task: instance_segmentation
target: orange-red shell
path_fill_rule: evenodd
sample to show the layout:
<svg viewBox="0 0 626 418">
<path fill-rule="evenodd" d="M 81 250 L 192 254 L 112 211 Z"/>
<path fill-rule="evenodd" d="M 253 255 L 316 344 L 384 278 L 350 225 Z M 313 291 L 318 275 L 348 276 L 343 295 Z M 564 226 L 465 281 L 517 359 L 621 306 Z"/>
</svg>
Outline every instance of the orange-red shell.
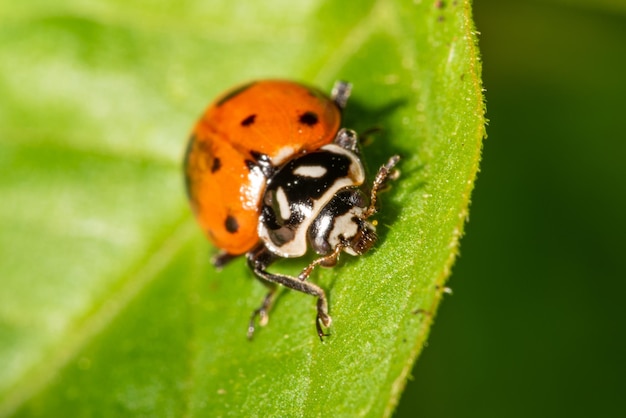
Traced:
<svg viewBox="0 0 626 418">
<path fill-rule="evenodd" d="M 210 240 L 218 247 L 233 255 L 243 254 L 253 248 L 259 240 L 257 232 L 259 204 L 265 189 L 266 179 L 256 164 L 256 158 L 262 154 L 268 156 L 273 166 L 279 166 L 295 155 L 315 150 L 333 141 L 341 123 L 341 113 L 337 105 L 327 96 L 317 90 L 290 81 L 269 80 L 254 82 L 238 88 L 226 94 L 209 106 L 195 126 L 189 143 L 185 160 L 185 170 L 187 189 L 192 208 L 198 221 Z"/>
</svg>

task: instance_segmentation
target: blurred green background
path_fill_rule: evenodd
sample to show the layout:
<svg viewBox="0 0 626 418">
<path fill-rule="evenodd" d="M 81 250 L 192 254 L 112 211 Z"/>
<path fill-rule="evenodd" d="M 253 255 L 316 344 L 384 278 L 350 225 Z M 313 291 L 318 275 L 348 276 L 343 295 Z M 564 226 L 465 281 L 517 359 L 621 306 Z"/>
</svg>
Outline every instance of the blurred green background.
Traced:
<svg viewBox="0 0 626 418">
<path fill-rule="evenodd" d="M 626 163 L 626 0 L 474 0 L 474 15 L 480 35 L 489 124 L 482 165 L 459 258 L 449 283 L 454 295 L 446 297 L 439 311 L 427 346 L 419 359 L 396 413 L 397 417 L 594 417 L 623 415 L 626 410 L 625 312 L 626 278 L 620 262 L 626 236 Z M 180 111 L 173 116 L 155 93 L 153 108 L 146 110 L 146 120 L 131 126 L 111 125 L 111 131 L 135 131 L 156 116 L 179 120 L 183 127 L 202 104 L 179 101 Z M 144 171 L 144 178 L 175 191 L 180 185 L 177 164 Z M 180 213 L 185 202 L 178 200 L 164 202 L 161 196 L 143 196 L 129 186 L 126 197 L 160 203 L 164 212 Z M 153 149 L 156 157 L 172 156 L 168 140 L 181 132 L 175 131 L 137 137 L 155 137 L 161 141 Z M 89 107 L 98 118 L 108 116 L 106 103 L 96 102 Z M 162 219 L 154 216 L 135 220 L 149 230 Z M 161 48 L 176 48 L 162 40 L 149 53 L 158 58 Z M 52 109 L 55 115 L 66 115 L 68 126 L 73 126 L 70 109 Z M 76 126 L 76 144 L 84 137 L 85 127 Z M 42 78 L 49 71 L 65 71 L 65 67 L 41 68 Z M 131 153 L 141 149 L 141 144 L 123 144 Z M 193 81 L 180 79 L 181 88 L 184 92 Z M 50 167 L 59 164 L 52 149 Z M 134 101 L 115 105 L 133 109 Z M 13 118 L 20 114 L 3 114 L 0 108 L 0 117 Z M 36 86 L 29 86 L 28 94 L 37 95 Z M 180 70 L 204 73 L 206 68 Z M 90 254 L 90 263 L 104 263 Z M 219 61 L 210 71 L 220 72 Z M 118 182 L 124 185 L 123 169 Z M 267 61 L 281 58 L 268 55 Z M 257 52 L 251 41 L 251 53 Z"/>
<path fill-rule="evenodd" d="M 623 416 L 626 412 L 626 308 L 626 276 L 623 265 L 626 234 L 626 1 L 531 1 L 475 0 L 474 15 L 480 36 L 489 123 L 481 168 L 461 252 L 449 284 L 454 293 L 442 303 L 427 346 L 417 363 L 396 415 L 400 417 L 598 417 Z"/>
</svg>

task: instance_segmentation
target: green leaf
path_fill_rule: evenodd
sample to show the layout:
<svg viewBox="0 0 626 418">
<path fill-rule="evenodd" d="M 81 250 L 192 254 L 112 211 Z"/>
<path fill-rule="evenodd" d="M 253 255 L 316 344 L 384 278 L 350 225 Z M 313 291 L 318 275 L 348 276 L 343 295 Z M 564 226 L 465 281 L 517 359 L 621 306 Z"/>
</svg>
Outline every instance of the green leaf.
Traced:
<svg viewBox="0 0 626 418">
<path fill-rule="evenodd" d="M 5 5 L 0 22 L 0 204 L 2 283 L 0 302 L 0 415 L 34 416 L 341 415 L 391 415 L 412 366 L 424 343 L 457 251 L 478 166 L 484 127 L 480 67 L 469 1 L 448 2 L 393 0 L 349 2 L 157 2 L 33 2 Z M 380 241 L 375 249 L 359 259 L 345 255 L 337 268 L 316 271 L 311 278 L 328 291 L 333 334 L 321 343 L 315 332 L 315 302 L 310 296 L 284 291 L 272 310 L 270 323 L 250 342 L 244 337 L 249 316 L 266 291 L 239 259 L 217 273 L 210 264 L 210 247 L 195 224 L 185 201 L 180 165 L 188 132 L 196 117 L 215 95 L 235 84 L 264 77 L 291 78 L 329 89 L 335 79 L 348 79 L 355 85 L 344 124 L 359 131 L 381 127 L 364 156 L 372 171 L 394 153 L 402 154 L 401 176 L 383 196 L 379 222 Z M 309 260 L 290 260 L 275 267 L 294 275 Z"/>
</svg>

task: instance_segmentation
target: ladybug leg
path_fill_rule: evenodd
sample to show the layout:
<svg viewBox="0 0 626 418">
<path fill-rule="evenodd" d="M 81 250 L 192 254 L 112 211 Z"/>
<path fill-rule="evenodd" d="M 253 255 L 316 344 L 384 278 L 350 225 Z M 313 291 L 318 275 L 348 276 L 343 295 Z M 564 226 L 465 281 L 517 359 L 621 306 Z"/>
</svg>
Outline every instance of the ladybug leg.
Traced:
<svg viewBox="0 0 626 418">
<path fill-rule="evenodd" d="M 264 282 L 270 290 L 265 297 L 260 307 L 254 310 L 251 316 L 248 328 L 247 335 L 248 339 L 252 339 L 255 329 L 255 321 L 258 316 L 259 318 L 259 325 L 264 326 L 268 323 L 269 319 L 268 313 L 273 303 L 274 297 L 276 291 L 276 287 L 273 283 Z"/>
<path fill-rule="evenodd" d="M 398 155 L 393 155 L 385 165 L 381 166 L 373 182 L 371 190 L 370 202 L 369 206 L 365 211 L 363 215 L 363 220 L 368 218 L 377 212 L 377 195 L 386 185 L 388 180 L 394 180 L 399 177 L 399 172 L 393 168 L 398 162 L 400 158 Z"/>
<path fill-rule="evenodd" d="M 379 126 L 373 126 L 359 133 L 359 144 L 362 146 L 369 146 L 373 141 L 373 136 L 374 136 L 379 133 L 383 132 L 383 128 Z"/>
<path fill-rule="evenodd" d="M 343 128 L 340 129 L 335 138 L 334 143 L 340 146 L 345 149 L 349 150 L 353 152 L 358 153 L 358 136 L 356 132 L 349 129 Z"/>
<path fill-rule="evenodd" d="M 334 85 L 331 92 L 331 98 L 337 105 L 340 109 L 344 109 L 351 93 L 352 88 L 352 84 L 344 81 L 337 81 Z"/>
<path fill-rule="evenodd" d="M 321 265 L 325 267 L 331 267 L 335 266 L 339 258 L 341 252 L 348 244 L 340 243 L 342 244 L 337 245 L 333 251 L 333 252 L 328 255 L 323 256 L 317 259 L 312 262 L 299 274 L 298 279 L 302 281 L 306 280 L 310 275 L 312 271 L 316 266 Z"/>
<path fill-rule="evenodd" d="M 324 290 L 320 287 L 306 280 L 314 266 L 310 268 L 309 272 L 305 274 L 306 268 L 297 278 L 291 276 L 280 274 L 270 273 L 266 270 L 269 265 L 279 258 L 264 247 L 261 247 L 248 253 L 248 264 L 258 278 L 265 283 L 276 284 L 317 297 L 317 308 L 316 329 L 320 339 L 329 335 L 322 330 L 322 326 L 329 327 L 332 321 L 331 317 L 328 314 L 328 305 L 326 296 Z M 254 334 L 255 326 L 254 322 L 258 315 L 260 318 L 260 324 L 264 325 L 263 320 L 267 324 L 268 316 L 267 311 L 273 299 L 274 292 L 270 291 L 260 308 L 254 311 L 251 320 L 248 330 L 248 336 L 250 337 Z"/>
<path fill-rule="evenodd" d="M 260 153 L 255 151 L 251 151 L 251 155 L 254 159 L 254 161 L 250 160 L 246 160 L 246 164 L 249 170 L 251 170 L 258 167 L 266 178 L 272 177 L 276 170 L 276 167 L 273 166 L 270 159 L 268 155 Z"/>
<path fill-rule="evenodd" d="M 224 267 L 227 264 L 239 256 L 230 254 L 224 251 L 221 251 L 213 257 L 211 261 L 215 268 L 220 269 Z"/>
</svg>

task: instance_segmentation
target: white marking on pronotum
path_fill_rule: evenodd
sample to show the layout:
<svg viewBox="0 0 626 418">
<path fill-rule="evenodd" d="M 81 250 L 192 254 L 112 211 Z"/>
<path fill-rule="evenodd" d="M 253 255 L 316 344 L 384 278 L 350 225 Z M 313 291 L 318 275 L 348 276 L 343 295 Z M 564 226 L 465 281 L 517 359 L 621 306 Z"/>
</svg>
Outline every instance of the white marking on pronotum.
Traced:
<svg viewBox="0 0 626 418">
<path fill-rule="evenodd" d="M 259 236 L 269 250 L 283 258 L 297 257 L 302 256 L 306 253 L 307 247 L 307 232 L 311 224 L 324 206 L 327 204 L 338 191 L 346 187 L 353 186 L 359 186 L 365 181 L 364 169 L 361 162 L 354 153 L 335 144 L 327 144 L 320 149 L 347 156 L 351 160 L 349 171 L 346 176 L 335 179 L 326 192 L 312 203 L 314 203 L 309 213 L 304 214 L 304 220 L 300 223 L 295 231 L 295 235 L 293 239 L 281 245 L 276 245 L 269 236 L 269 232 L 264 222 L 259 222 L 258 230 Z M 282 205 L 279 201 L 279 208 L 282 217 Z M 350 253 L 350 249 L 347 248 L 343 250 Z M 279 191 L 277 189 L 277 200 Z"/>
<path fill-rule="evenodd" d="M 308 166 L 304 165 L 296 168 L 293 172 L 294 174 L 302 177 L 319 178 L 323 177 L 327 173 L 327 169 L 325 167 L 317 165 L 313 166 Z"/>
<path fill-rule="evenodd" d="M 346 239 L 352 238 L 357 234 L 358 228 L 357 224 L 354 222 L 353 217 L 355 216 L 354 209 L 340 216 L 334 217 L 334 223 L 333 227 L 329 241 L 332 241 L 331 244 L 333 247 L 339 244 L 339 236 L 342 235 Z"/>
<path fill-rule="evenodd" d="M 291 214 L 291 210 L 288 198 L 287 197 L 283 188 L 279 187 L 276 192 L 276 197 L 279 207 L 280 215 L 283 220 L 288 220 Z"/>
</svg>

